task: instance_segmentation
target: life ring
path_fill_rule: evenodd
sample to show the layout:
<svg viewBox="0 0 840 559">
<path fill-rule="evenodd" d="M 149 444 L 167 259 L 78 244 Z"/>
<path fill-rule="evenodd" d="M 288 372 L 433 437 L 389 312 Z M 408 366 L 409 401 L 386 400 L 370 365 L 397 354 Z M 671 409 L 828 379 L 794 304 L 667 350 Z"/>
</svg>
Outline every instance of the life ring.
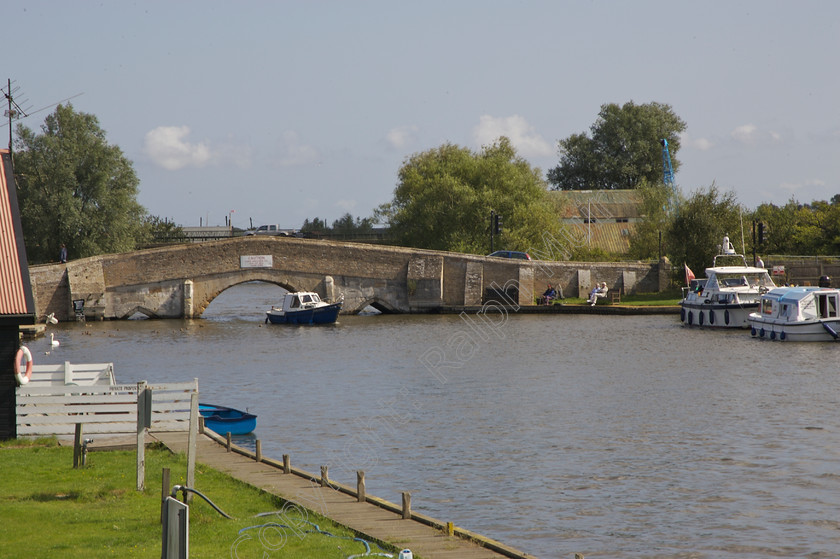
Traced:
<svg viewBox="0 0 840 559">
<path fill-rule="evenodd" d="M 18 349 L 15 357 L 14 368 L 15 378 L 20 386 L 25 385 L 31 380 L 33 364 L 32 356 L 30 351 L 27 347 L 23 346 Z M 21 371 L 20 361 L 23 357 L 25 364 L 25 369 L 23 373 Z"/>
</svg>

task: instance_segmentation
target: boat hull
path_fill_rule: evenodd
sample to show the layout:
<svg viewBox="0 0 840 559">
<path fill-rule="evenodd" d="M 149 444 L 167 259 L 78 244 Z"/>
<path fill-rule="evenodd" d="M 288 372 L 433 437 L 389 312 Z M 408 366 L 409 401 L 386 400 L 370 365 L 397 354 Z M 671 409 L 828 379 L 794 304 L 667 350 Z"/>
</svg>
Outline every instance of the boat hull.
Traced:
<svg viewBox="0 0 840 559">
<path fill-rule="evenodd" d="M 207 404 L 199 404 L 199 412 L 204 418 L 204 423 L 205 427 L 221 435 L 225 435 L 229 432 L 233 435 L 242 435 L 250 433 L 254 431 L 256 427 L 256 415 L 223 406 L 219 406 Z"/>
<path fill-rule="evenodd" d="M 273 324 L 328 324 L 335 323 L 337 319 L 342 306 L 341 302 L 312 308 L 286 312 L 267 311 L 267 321 Z"/>
<path fill-rule="evenodd" d="M 785 322 L 755 318 L 750 318 L 751 334 L 754 338 L 779 341 L 802 342 L 827 342 L 840 340 L 840 319 Z"/>
<path fill-rule="evenodd" d="M 680 317 L 683 325 L 705 328 L 736 328 L 745 329 L 750 327 L 749 315 L 758 310 L 758 303 L 732 304 L 697 304 L 682 302 Z"/>
</svg>

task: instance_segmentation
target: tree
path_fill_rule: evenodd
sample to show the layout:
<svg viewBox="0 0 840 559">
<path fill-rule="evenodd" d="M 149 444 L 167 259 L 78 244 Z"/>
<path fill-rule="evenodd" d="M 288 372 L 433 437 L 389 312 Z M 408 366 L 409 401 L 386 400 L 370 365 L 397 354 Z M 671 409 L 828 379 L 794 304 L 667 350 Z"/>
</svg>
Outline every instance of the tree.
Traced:
<svg viewBox="0 0 840 559">
<path fill-rule="evenodd" d="M 724 236 L 729 235 L 733 245 L 737 245 L 740 238 L 741 209 L 736 201 L 734 193 L 728 192 L 721 194 L 713 183 L 707 190 L 701 189 L 680 204 L 679 213 L 674 219 L 671 227 L 666 234 L 667 253 L 681 278 L 683 263 L 687 264 L 699 277 L 704 269 L 711 265 L 714 257 L 720 253 L 720 245 Z"/>
<path fill-rule="evenodd" d="M 631 101 L 621 106 L 614 104 L 602 104 L 598 119 L 590 128 L 591 138 L 585 134 L 575 134 L 558 142 L 561 156 L 560 165 L 548 171 L 548 180 L 558 190 L 635 189 L 644 178 L 648 184 L 658 184 L 664 181 L 660 140 L 667 139 L 673 168 L 675 174 L 680 165 L 676 155 L 680 147 L 679 133 L 685 130 L 686 124 L 673 111 L 669 105 L 653 102 L 647 104 L 637 105 Z"/>
<path fill-rule="evenodd" d="M 644 178 L 636 189 L 642 195 L 642 205 L 641 212 L 644 217 L 642 221 L 638 222 L 630 238 L 629 256 L 638 259 L 654 259 L 660 257 L 660 232 L 664 238 L 671 226 L 671 219 L 668 213 L 668 205 L 671 195 L 670 188 L 663 183 L 649 185 Z"/>
<path fill-rule="evenodd" d="M 490 217 L 492 211 L 502 216 L 502 232 L 497 238 L 497 247 L 512 250 L 532 250 L 544 247 L 546 237 L 558 237 L 560 230 L 558 207 L 549 197 L 546 185 L 537 170 L 517 155 L 508 138 L 501 137 L 492 145 L 483 147 L 479 153 L 451 144 L 413 155 L 401 167 L 393 201 L 378 208 L 376 218 L 389 223 L 392 242 L 406 246 L 481 254 L 489 251 Z"/>
<path fill-rule="evenodd" d="M 15 163 L 24 236 L 30 262 L 39 263 L 57 260 L 61 243 L 66 244 L 70 259 L 132 250 L 143 234 L 145 210 L 136 200 L 139 182 L 131 163 L 117 146 L 109 145 L 95 115 L 74 112 L 72 105 L 58 105 L 54 113 L 47 117 L 39 135 L 20 124 L 17 129 Z"/>
</svg>

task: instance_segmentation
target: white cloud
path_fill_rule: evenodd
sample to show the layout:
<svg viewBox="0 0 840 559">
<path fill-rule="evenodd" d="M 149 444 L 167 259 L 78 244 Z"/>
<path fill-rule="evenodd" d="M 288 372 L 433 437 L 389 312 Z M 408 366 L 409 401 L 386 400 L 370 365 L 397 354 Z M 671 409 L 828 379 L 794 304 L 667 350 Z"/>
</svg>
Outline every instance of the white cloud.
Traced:
<svg viewBox="0 0 840 559">
<path fill-rule="evenodd" d="M 821 187 L 826 185 L 825 181 L 818 179 L 809 179 L 798 183 L 786 182 L 779 185 L 781 189 L 787 191 L 794 192 L 810 187 Z"/>
<path fill-rule="evenodd" d="M 404 126 L 391 129 L 386 135 L 387 142 L 394 148 L 401 149 L 412 143 L 415 139 L 415 135 L 418 129 L 416 126 Z"/>
<path fill-rule="evenodd" d="M 169 170 L 176 170 L 188 166 L 194 166 L 201 167 L 211 160 L 213 156 L 208 146 L 203 143 L 192 144 L 184 140 L 190 133 L 189 126 L 160 126 L 148 132 L 145 137 L 144 146 L 144 151 L 156 164 Z"/>
<path fill-rule="evenodd" d="M 479 124 L 473 129 L 473 138 L 479 146 L 490 145 L 501 136 L 507 136 L 519 154 L 525 157 L 540 157 L 554 155 L 554 147 L 541 136 L 536 131 L 523 117 L 516 115 L 505 117 L 493 117 L 489 115 L 482 115 Z"/>
<path fill-rule="evenodd" d="M 775 131 L 769 130 L 763 130 L 752 124 L 745 124 L 735 128 L 730 135 L 735 141 L 746 145 L 755 145 L 773 143 L 779 143 L 783 140 L 781 134 Z"/>
<path fill-rule="evenodd" d="M 334 205 L 342 210 L 346 213 L 351 213 L 356 208 L 357 204 L 357 200 L 345 200 L 337 200 Z"/>
<path fill-rule="evenodd" d="M 278 162 L 282 166 L 286 167 L 308 165 L 318 162 L 318 151 L 312 146 L 301 142 L 296 132 L 292 131 L 286 131 L 283 137 L 283 144 L 281 147 L 281 155 Z"/>
<path fill-rule="evenodd" d="M 716 144 L 707 138 L 692 138 L 688 133 L 680 133 L 680 142 L 682 146 L 695 148 L 701 151 L 708 151 Z"/>
</svg>

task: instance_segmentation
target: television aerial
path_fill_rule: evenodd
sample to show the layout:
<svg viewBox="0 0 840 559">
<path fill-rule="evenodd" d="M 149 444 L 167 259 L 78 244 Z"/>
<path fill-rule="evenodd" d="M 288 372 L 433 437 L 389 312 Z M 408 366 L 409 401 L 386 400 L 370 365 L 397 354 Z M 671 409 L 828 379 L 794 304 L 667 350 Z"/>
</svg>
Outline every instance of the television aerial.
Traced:
<svg viewBox="0 0 840 559">
<path fill-rule="evenodd" d="M 17 100 L 16 95 L 20 88 L 19 86 L 14 86 L 12 81 L 8 78 L 6 88 L 0 89 L 7 102 L 7 108 L 4 112 L 7 122 L 0 124 L 0 128 L 8 125 L 9 129 L 9 151 L 12 151 L 13 140 L 12 121 L 22 119 L 45 110 L 84 94 L 80 93 L 43 107 L 33 110 L 27 99 Z"/>
</svg>

